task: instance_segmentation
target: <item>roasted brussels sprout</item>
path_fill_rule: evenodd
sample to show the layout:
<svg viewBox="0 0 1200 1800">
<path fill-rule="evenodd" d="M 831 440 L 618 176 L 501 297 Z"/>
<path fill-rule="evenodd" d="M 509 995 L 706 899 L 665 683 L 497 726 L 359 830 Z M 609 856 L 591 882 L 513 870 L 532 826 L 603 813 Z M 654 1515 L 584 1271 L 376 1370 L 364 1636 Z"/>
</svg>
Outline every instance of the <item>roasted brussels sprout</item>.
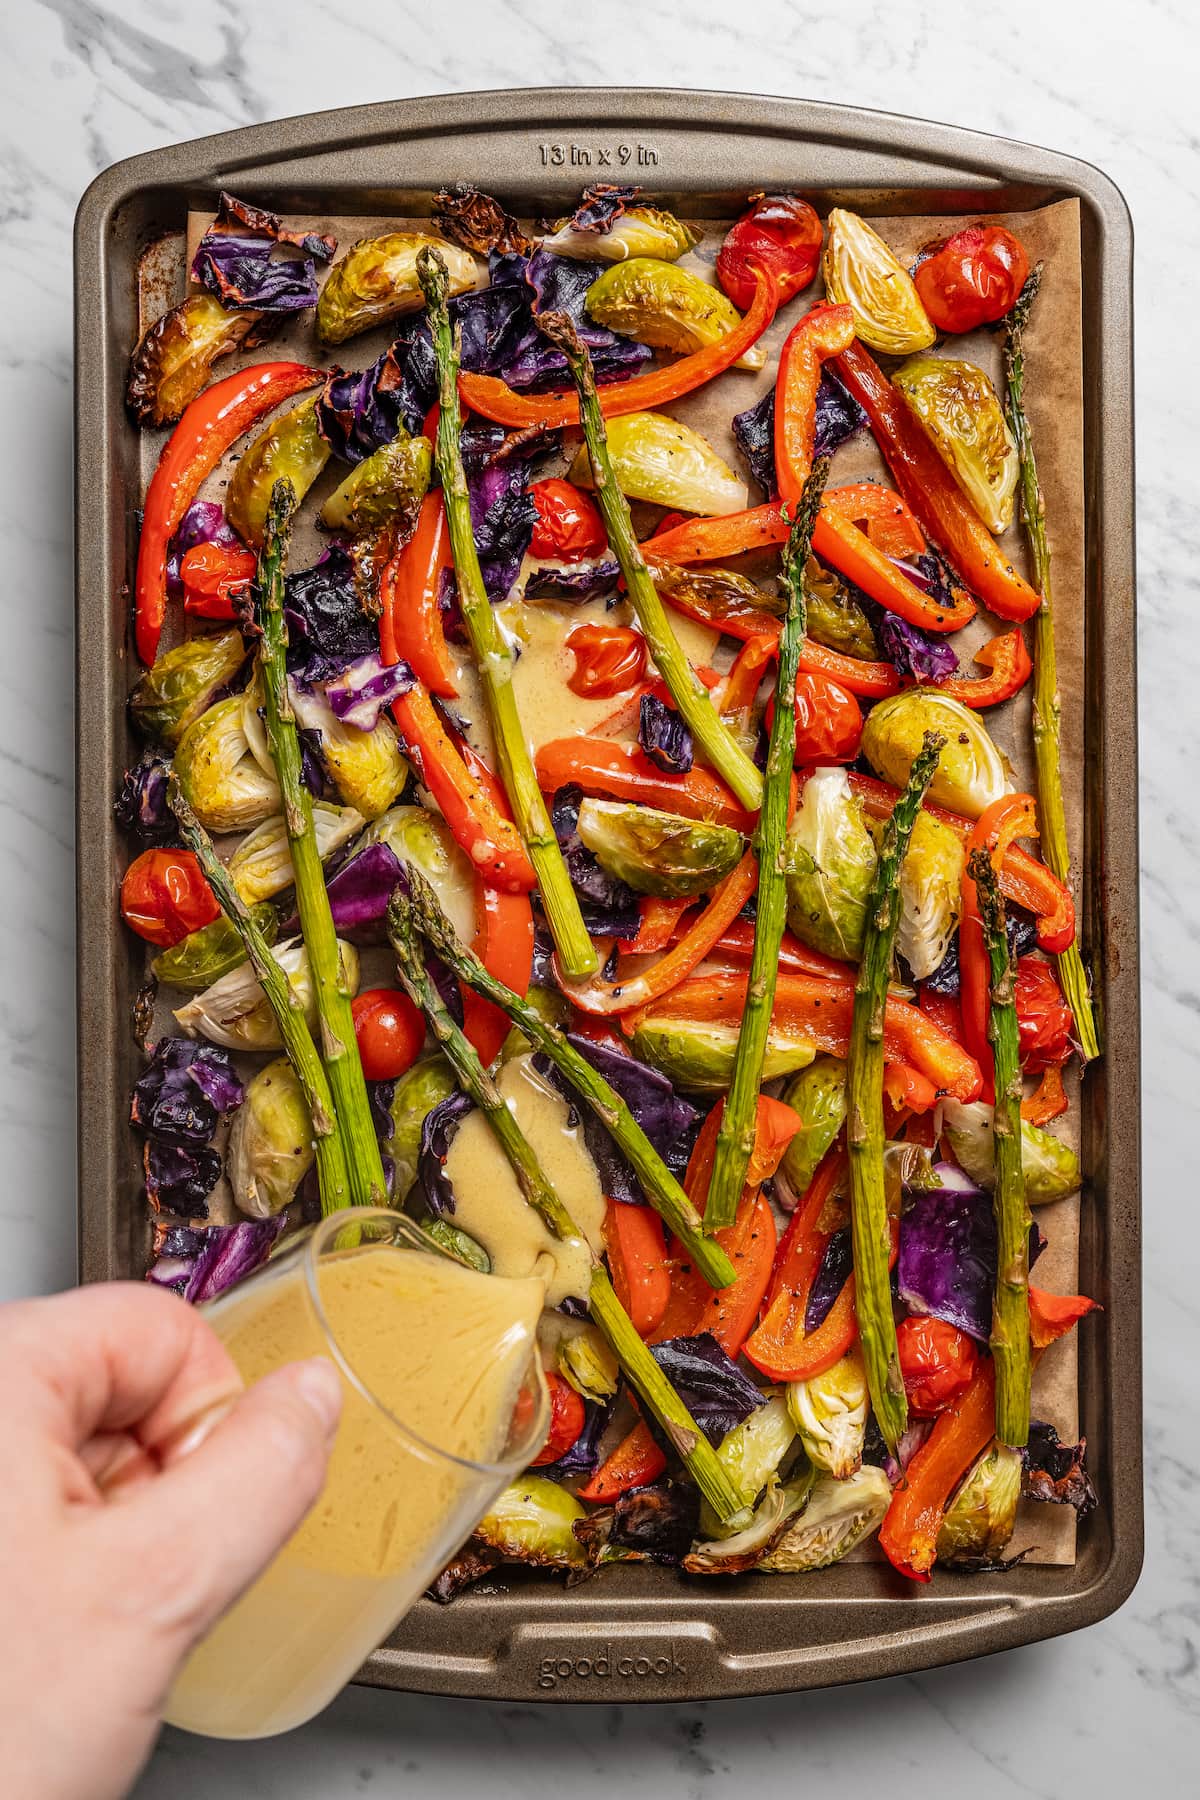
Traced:
<svg viewBox="0 0 1200 1800">
<path fill-rule="evenodd" d="M 172 748 L 178 744 L 188 726 L 208 708 L 214 694 L 234 678 L 248 654 L 240 633 L 235 629 L 215 635 L 193 637 L 162 653 L 138 681 L 130 697 L 129 706 L 134 725 L 142 735 Z"/>
<path fill-rule="evenodd" d="M 474 875 L 469 860 L 443 821 L 416 805 L 394 806 L 372 821 L 361 838 L 359 849 L 378 842 L 386 844 L 402 864 L 414 866 L 432 885 L 440 906 L 461 939 L 469 943 L 475 929 Z"/>
<path fill-rule="evenodd" d="M 856 335 L 868 346 L 891 355 L 909 355 L 933 345 L 937 334 L 923 307 L 913 281 L 883 239 L 858 215 L 837 207 L 828 215 L 823 270 L 828 300 L 849 306 L 854 314 Z"/>
<path fill-rule="evenodd" d="M 425 436 L 410 437 L 403 432 L 354 467 L 325 502 L 318 515 L 321 526 L 355 537 L 376 532 L 394 524 L 405 530 L 411 525 L 429 486 L 432 467 L 432 447 Z"/>
<path fill-rule="evenodd" d="M 408 769 L 400 750 L 398 735 L 389 718 L 382 716 L 370 731 L 363 731 L 338 719 L 323 692 L 291 679 L 289 685 L 292 707 L 300 726 L 320 733 L 320 756 L 345 805 L 356 809 L 367 820 L 377 819 L 391 806 L 407 783 Z"/>
<path fill-rule="evenodd" d="M 816 642 L 841 653 L 865 660 L 875 660 L 880 656 L 875 634 L 863 608 L 848 586 L 810 557 L 805 569 L 804 584 L 807 607 L 807 635 Z"/>
<path fill-rule="evenodd" d="M 323 469 L 330 456 L 330 448 L 318 430 L 315 397 L 309 397 L 274 417 L 238 459 L 226 495 L 226 514 L 231 525 L 244 542 L 258 549 L 262 545 L 271 493 L 277 480 L 290 480 L 298 501 L 303 498 Z"/>
<path fill-rule="evenodd" d="M 245 961 L 245 952 L 240 935 L 232 923 L 223 915 L 155 957 L 151 966 L 158 983 L 187 992 L 199 993 Z M 274 908 L 265 902 L 250 907 L 252 918 L 269 945 L 273 943 L 278 931 L 278 919 Z"/>
<path fill-rule="evenodd" d="M 554 234 L 542 240 L 541 248 L 554 254 L 584 261 L 601 260 L 619 262 L 629 258 L 653 258 L 667 262 L 675 262 L 699 241 L 697 234 L 670 212 L 650 207 L 639 206 L 627 209 L 608 232 L 574 230 L 570 219 L 561 223 Z"/>
<path fill-rule="evenodd" d="M 423 1124 L 428 1114 L 455 1091 L 457 1084 L 449 1065 L 439 1057 L 430 1057 L 417 1062 L 397 1081 L 391 1104 L 392 1135 L 380 1146 L 393 1163 L 395 1171 L 393 1197 L 396 1205 L 402 1205 L 411 1190 L 417 1174 Z"/>
<path fill-rule="evenodd" d="M 274 1217 L 290 1202 L 315 1159 L 311 1120 L 299 1080 L 286 1056 L 275 1059 L 258 1072 L 247 1085 L 243 1103 L 235 1115 L 228 1143 L 227 1169 L 237 1207 L 252 1218 Z"/>
<path fill-rule="evenodd" d="M 285 820 L 278 816 L 263 822 L 237 845 L 227 865 L 239 897 L 247 904 L 268 899 L 293 885 L 294 878 Z M 317 801 L 312 806 L 314 830 L 319 853 L 323 860 L 355 836 L 365 823 L 362 815 L 352 808 L 336 806 Z"/>
<path fill-rule="evenodd" d="M 918 815 L 900 872 L 899 889 L 901 911 L 896 943 L 917 982 L 925 979 L 941 964 L 958 923 L 961 907 L 961 885 L 966 853 L 961 840 L 952 829 L 923 809 Z"/>
<path fill-rule="evenodd" d="M 419 253 L 426 246 L 437 250 L 448 269 L 450 295 L 463 293 L 476 285 L 479 265 L 469 253 L 435 235 L 415 233 L 391 233 L 355 242 L 334 267 L 321 292 L 316 309 L 317 334 L 325 344 L 340 344 L 358 333 L 407 313 L 418 311 L 424 303 L 416 266 Z"/>
<path fill-rule="evenodd" d="M 744 511 L 749 501 L 746 487 L 699 432 L 658 412 L 630 413 L 607 421 L 608 444 L 617 484 L 629 498 L 712 517 Z M 592 472 L 586 447 L 581 447 L 569 471 L 569 478 L 579 486 L 592 486 Z"/>
<path fill-rule="evenodd" d="M 206 829 L 217 833 L 246 830 L 280 810 L 280 792 L 275 776 L 263 768 L 252 752 L 245 728 L 245 696 L 235 695 L 214 704 L 188 727 L 177 748 L 174 769 L 185 797 Z"/>
<path fill-rule="evenodd" d="M 491 1274 L 491 1260 L 486 1251 L 473 1237 L 457 1228 L 448 1220 L 427 1215 L 418 1220 L 419 1227 L 441 1250 L 465 1266 L 483 1274 Z"/>
<path fill-rule="evenodd" d="M 635 1028 L 629 1042 L 634 1054 L 670 1078 L 680 1089 L 702 1093 L 722 1093 L 729 1087 L 739 1031 L 734 1025 L 715 1024 L 664 1015 L 645 1017 Z M 763 1070 L 763 1081 L 769 1081 L 809 1065 L 815 1053 L 812 1042 L 774 1022 L 768 1041 Z"/>
<path fill-rule="evenodd" d="M 731 1536 L 696 1543 L 683 1561 L 683 1568 L 690 1573 L 717 1574 L 739 1574 L 762 1565 L 763 1558 L 805 1507 L 814 1481 L 814 1471 L 807 1469 L 788 1483 L 771 1485 L 755 1509 L 749 1522 Z"/>
<path fill-rule="evenodd" d="M 578 1330 L 564 1335 L 558 1345 L 556 1359 L 558 1371 L 584 1398 L 600 1403 L 610 1399 L 617 1392 L 620 1376 L 619 1364 L 607 1341 L 596 1326 L 590 1323 L 581 1325 Z"/>
<path fill-rule="evenodd" d="M 679 898 L 706 893 L 736 866 L 745 848 L 744 841 L 731 827 L 691 820 L 650 807 L 586 798 L 580 804 L 577 829 L 584 846 L 594 854 L 604 870 L 640 893 Z"/>
<path fill-rule="evenodd" d="M 688 354 L 718 342 L 738 326 L 742 317 L 722 290 L 670 262 L 639 255 L 613 265 L 595 281 L 586 296 L 586 311 L 601 326 L 659 348 Z M 760 343 L 741 357 L 736 366 L 751 369 L 763 368 L 766 352 Z"/>
<path fill-rule="evenodd" d="M 777 1391 L 766 1396 L 765 1402 L 725 1436 L 717 1451 L 718 1457 L 740 1495 L 747 1511 L 753 1508 L 766 1487 L 777 1480 L 779 1470 L 797 1436 L 785 1396 Z M 739 1514 L 729 1530 L 711 1528 L 715 1522 L 707 1518 L 707 1508 L 702 1508 L 702 1518 L 711 1536 L 731 1535 L 749 1523 L 749 1518 Z"/>
<path fill-rule="evenodd" d="M 882 1469 L 865 1464 L 843 1481 L 824 1474 L 814 1482 L 804 1511 L 773 1544 L 758 1566 L 763 1572 L 778 1573 L 804 1572 L 833 1566 L 879 1527 L 890 1503 L 891 1487 Z"/>
<path fill-rule="evenodd" d="M 535 1566 L 582 1567 L 587 1562 L 586 1551 L 574 1534 L 573 1525 L 587 1515 L 574 1496 L 551 1480 L 527 1472 L 502 1492 L 477 1527 L 475 1537 L 501 1553 L 505 1561 Z"/>
<path fill-rule="evenodd" d="M 190 1037 L 202 1036 L 226 1048 L 254 1051 L 277 1051 L 283 1047 L 275 1016 L 248 962 L 226 974 L 182 1008 L 176 1010 L 174 1016 L 181 1029 Z M 295 939 L 275 948 L 274 954 L 311 1028 L 316 1026 L 316 1002 L 307 953 L 302 940 Z M 342 972 L 349 992 L 357 990 L 359 970 L 358 955 L 353 946 L 338 939 Z"/>
<path fill-rule="evenodd" d="M 161 425 L 176 420 L 207 383 L 213 364 L 245 343 L 260 320 L 254 311 L 230 312 L 208 293 L 193 294 L 161 316 L 143 335 L 130 359 L 126 398 L 128 407 L 140 425 Z"/>
<path fill-rule="evenodd" d="M 677 597 L 681 610 L 689 610 L 689 601 L 700 618 L 724 615 L 735 610 L 745 613 L 752 611 L 776 618 L 782 615 L 784 604 L 781 596 L 763 590 L 747 577 L 735 571 L 715 567 L 701 568 L 668 566 L 652 571 L 656 586 L 663 595 Z"/>
<path fill-rule="evenodd" d="M 940 731 L 947 740 L 928 791 L 929 801 L 977 819 L 988 806 L 1011 789 L 1006 765 L 979 716 L 958 701 L 931 688 L 913 688 L 878 702 L 866 717 L 861 750 L 877 774 L 894 785 L 903 788 L 927 730 Z"/>
<path fill-rule="evenodd" d="M 846 1115 L 846 1065 L 841 1059 L 822 1054 L 789 1083 L 781 1097 L 797 1114 L 803 1123 L 788 1145 L 782 1161 L 782 1170 L 797 1197 L 803 1195 L 824 1156 L 843 1125 Z"/>
<path fill-rule="evenodd" d="M 1022 1459 L 1019 1451 L 997 1442 L 974 1464 L 946 1509 L 937 1541 L 937 1558 L 940 1563 L 967 1568 L 993 1562 L 1001 1555 L 1012 1537 L 1021 1490 Z"/>
<path fill-rule="evenodd" d="M 997 392 L 984 370 L 965 360 L 921 355 L 908 361 L 891 377 L 990 532 L 1002 533 L 1012 521 L 1020 459 Z"/>
<path fill-rule="evenodd" d="M 1044 1205 L 1064 1198 L 1080 1189 L 1082 1174 L 1074 1149 L 1045 1130 L 1022 1119 L 1021 1128 L 1022 1153 L 1026 1198 L 1030 1205 Z M 969 1178 L 983 1188 L 994 1186 L 993 1108 L 982 1101 L 963 1103 L 948 1097 L 942 1101 L 943 1128 L 953 1154 Z"/>
<path fill-rule="evenodd" d="M 868 1405 L 866 1378 L 860 1352 L 855 1346 L 828 1370 L 812 1379 L 788 1383 L 787 1409 L 807 1456 L 814 1467 L 841 1481 L 854 1474 L 861 1464 Z"/>
<path fill-rule="evenodd" d="M 856 961 L 861 954 L 869 896 L 877 861 L 875 845 L 842 767 L 821 767 L 808 777 L 788 834 L 788 923 L 795 935 L 815 949 L 846 961 Z"/>
</svg>

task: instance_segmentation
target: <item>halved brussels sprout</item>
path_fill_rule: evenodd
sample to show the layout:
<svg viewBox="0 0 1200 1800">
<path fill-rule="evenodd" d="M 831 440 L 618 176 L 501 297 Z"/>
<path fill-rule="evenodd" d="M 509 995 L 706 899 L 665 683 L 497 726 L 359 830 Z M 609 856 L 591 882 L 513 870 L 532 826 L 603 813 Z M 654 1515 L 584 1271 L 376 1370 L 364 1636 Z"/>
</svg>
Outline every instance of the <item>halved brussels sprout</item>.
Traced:
<svg viewBox="0 0 1200 1800">
<path fill-rule="evenodd" d="M 490 1274 L 492 1266 L 488 1253 L 473 1237 L 457 1228 L 448 1220 L 427 1215 L 418 1220 L 419 1227 L 441 1250 L 465 1266 L 483 1274 Z"/>
<path fill-rule="evenodd" d="M 900 872 L 899 889 L 901 911 L 896 943 L 917 982 L 925 979 L 939 967 L 958 924 L 961 907 L 961 888 L 966 852 L 961 840 L 955 831 L 923 809 L 918 815 Z"/>
<path fill-rule="evenodd" d="M 411 525 L 429 486 L 432 467 L 432 447 L 425 436 L 410 437 L 403 432 L 354 467 L 324 503 L 318 516 L 321 526 L 356 538 L 396 523 L 403 530 Z"/>
<path fill-rule="evenodd" d="M 273 1011 L 248 961 L 224 976 L 173 1014 L 179 1026 L 190 1037 L 202 1036 L 231 1050 L 276 1051 L 284 1047 Z M 273 952 L 311 1029 L 317 1023 L 316 998 L 306 947 L 299 938 L 277 946 Z M 357 990 L 359 975 L 358 952 L 348 943 L 338 940 L 341 969 L 346 987 L 351 994 Z"/>
<path fill-rule="evenodd" d="M 245 543 L 261 549 L 272 490 L 278 479 L 290 480 L 298 502 L 303 498 L 322 471 L 332 451 L 318 430 L 315 397 L 309 397 L 274 417 L 238 459 L 226 493 L 226 511 L 229 522 Z"/>
<path fill-rule="evenodd" d="M 821 767 L 809 775 L 789 831 L 787 846 L 788 923 L 795 935 L 815 949 L 842 960 L 856 961 L 861 954 L 867 914 L 867 904 L 877 865 L 875 845 L 842 767 Z"/>
<path fill-rule="evenodd" d="M 1001 533 L 1012 521 L 1019 464 L 1017 448 L 995 388 L 984 370 L 965 360 L 921 355 L 908 361 L 891 377 L 989 531 Z"/>
<path fill-rule="evenodd" d="M 569 1384 L 586 1399 L 599 1403 L 609 1399 L 617 1392 L 620 1378 L 620 1366 L 606 1339 L 594 1324 L 580 1324 L 578 1330 L 563 1335 L 557 1347 L 556 1360 L 558 1371 Z"/>
<path fill-rule="evenodd" d="M 608 444 L 617 486 L 630 498 L 707 516 L 732 514 L 744 510 L 748 503 L 747 488 L 701 434 L 680 422 L 655 412 L 638 412 L 607 421 Z M 582 445 L 569 471 L 569 479 L 580 486 L 592 487 L 592 472 L 586 447 Z"/>
<path fill-rule="evenodd" d="M 361 730 L 338 719 L 323 692 L 289 679 L 289 692 L 296 719 L 303 728 L 320 732 L 320 756 L 343 801 L 369 821 L 378 818 L 394 803 L 407 781 L 408 773 L 395 728 L 388 717 L 381 715 L 371 731 Z"/>
<path fill-rule="evenodd" d="M 629 1040 L 634 1054 L 670 1078 L 679 1088 L 705 1093 L 725 1092 L 732 1076 L 738 1036 L 738 1027 L 667 1016 L 643 1017 Z M 765 1056 L 762 1079 L 767 1082 L 809 1065 L 816 1051 L 811 1041 L 776 1022 L 772 1024 Z"/>
<path fill-rule="evenodd" d="M 469 943 L 475 930 L 475 899 L 474 876 L 469 859 L 457 843 L 444 821 L 414 804 L 392 807 L 374 820 L 363 833 L 358 849 L 382 841 L 404 866 L 414 866 L 432 885 L 440 906 L 460 938 Z"/>
<path fill-rule="evenodd" d="M 417 274 L 417 257 L 424 247 L 436 248 L 447 268 L 451 296 L 475 287 L 480 267 L 468 252 L 433 234 L 397 232 L 357 241 L 335 265 L 321 291 L 316 308 L 317 333 L 323 344 L 338 344 L 374 326 L 420 309 L 425 303 Z"/>
<path fill-rule="evenodd" d="M 782 1099 L 800 1118 L 801 1126 L 786 1148 L 781 1167 L 796 1196 L 802 1196 L 809 1185 L 818 1166 L 841 1129 L 846 1117 L 846 1066 L 843 1060 L 822 1054 L 793 1079 L 783 1091 Z"/>
<path fill-rule="evenodd" d="M 585 798 L 580 805 L 577 829 L 583 844 L 595 855 L 605 871 L 641 893 L 678 898 L 707 893 L 737 865 L 745 848 L 744 839 L 730 827 L 691 820 L 647 806 Z"/>
<path fill-rule="evenodd" d="M 682 1567 L 690 1573 L 719 1574 L 738 1574 L 762 1566 L 764 1556 L 787 1531 L 792 1522 L 806 1507 L 814 1480 L 814 1472 L 807 1467 L 802 1474 L 787 1483 L 771 1486 L 754 1511 L 749 1523 L 729 1537 L 697 1542 L 683 1561 Z"/>
<path fill-rule="evenodd" d="M 675 264 L 642 255 L 615 264 L 601 275 L 586 293 L 586 310 L 599 325 L 651 345 L 686 354 L 719 342 L 741 323 L 741 315 L 720 289 Z M 754 370 L 765 366 L 766 349 L 759 343 L 739 359 L 736 366 Z"/>
<path fill-rule="evenodd" d="M 250 1217 L 265 1218 L 276 1215 L 290 1202 L 315 1159 L 311 1119 L 299 1081 L 286 1055 L 267 1064 L 247 1084 L 243 1103 L 236 1113 L 230 1133 L 226 1164 L 236 1206 Z"/>
<path fill-rule="evenodd" d="M 863 608 L 848 586 L 810 556 L 805 570 L 804 584 L 807 607 L 807 636 L 826 647 L 863 660 L 876 660 L 879 655 L 875 634 Z"/>
<path fill-rule="evenodd" d="M 832 1566 L 878 1529 L 891 1501 L 891 1487 L 882 1469 L 865 1464 L 844 1481 L 825 1474 L 817 1478 L 803 1513 L 776 1541 L 758 1565 L 763 1572 L 778 1573 L 806 1572 Z"/>
<path fill-rule="evenodd" d="M 996 1560 L 1012 1538 L 1021 1491 L 1022 1459 L 1019 1450 L 997 1443 L 974 1464 L 946 1509 L 937 1540 L 937 1561 L 966 1568 Z"/>
<path fill-rule="evenodd" d="M 1022 1159 L 1027 1203 L 1041 1206 L 1065 1198 L 1079 1189 L 1083 1177 L 1075 1150 L 1045 1130 L 1022 1119 L 1021 1126 Z M 948 1097 L 941 1102 L 943 1129 L 955 1158 L 972 1181 L 989 1190 L 994 1184 L 993 1108 L 983 1102 L 962 1103 Z"/>
<path fill-rule="evenodd" d="M 866 1378 L 860 1352 L 855 1346 L 828 1370 L 812 1379 L 788 1383 L 787 1410 L 807 1455 L 813 1466 L 841 1482 L 854 1474 L 861 1464 L 868 1405 Z"/>
<path fill-rule="evenodd" d="M 439 1057 L 431 1057 L 417 1062 L 397 1081 L 390 1108 L 393 1135 L 380 1146 L 395 1166 L 393 1198 L 396 1205 L 403 1205 L 416 1179 L 424 1120 L 431 1111 L 456 1090 L 457 1083 L 448 1064 Z"/>
<path fill-rule="evenodd" d="M 281 803 L 279 786 L 273 774 L 264 769 L 251 751 L 244 720 L 245 698 L 239 694 L 218 702 L 188 726 L 175 753 L 175 771 L 184 795 L 204 827 L 216 833 L 246 830 L 277 812 Z"/>
<path fill-rule="evenodd" d="M 647 257 L 673 263 L 699 242 L 699 235 L 668 211 L 642 206 L 627 208 L 608 233 L 572 230 L 569 220 L 560 223 L 554 234 L 543 239 L 540 247 L 553 254 L 583 261 L 603 260 L 618 263 L 624 259 Z"/>
<path fill-rule="evenodd" d="M 778 1471 L 797 1437 L 785 1396 L 776 1390 L 739 1425 L 726 1434 L 716 1453 L 738 1492 L 746 1509 L 752 1509 L 766 1487 L 777 1479 Z M 715 1537 L 734 1534 L 724 1529 L 713 1529 L 710 1534 Z M 739 1517 L 734 1529 L 741 1529 L 750 1520 Z"/>
<path fill-rule="evenodd" d="M 584 1508 L 574 1496 L 551 1480 L 526 1473 L 502 1492 L 477 1527 L 475 1536 L 502 1554 L 504 1561 L 546 1567 L 583 1567 L 587 1562 L 586 1550 L 574 1534 L 573 1525 L 586 1516 Z"/>
<path fill-rule="evenodd" d="M 276 895 L 293 885 L 294 878 L 285 820 L 279 815 L 265 821 L 238 844 L 228 862 L 228 870 L 238 895 L 247 905 Z M 320 857 L 324 860 L 353 837 L 365 823 L 363 816 L 354 809 L 317 801 L 312 804 L 314 831 Z"/>
<path fill-rule="evenodd" d="M 832 303 L 849 305 L 854 315 L 856 335 L 868 346 L 891 355 L 908 355 L 927 348 L 935 342 L 936 332 L 922 304 L 913 281 L 884 240 L 860 216 L 837 207 L 828 215 L 826 244 L 822 264 L 827 296 Z"/>
<path fill-rule="evenodd" d="M 214 363 L 243 344 L 259 322 L 260 315 L 253 311 L 229 311 L 212 296 L 204 292 L 193 294 L 161 316 L 145 333 L 131 356 L 125 400 L 139 425 L 161 425 L 176 419 L 205 386 Z"/>
<path fill-rule="evenodd" d="M 1011 790 L 1008 771 L 980 716 L 956 700 L 931 688 L 914 688 L 879 701 L 865 718 L 861 750 L 878 776 L 903 789 L 927 730 L 939 731 L 947 738 L 927 794 L 929 801 L 977 819 L 991 803 Z"/>
<path fill-rule="evenodd" d="M 651 571 L 656 586 L 663 595 L 677 597 L 681 610 L 687 610 L 688 601 L 692 603 L 701 617 L 726 614 L 733 610 L 751 609 L 773 618 L 781 617 L 785 604 L 779 594 L 767 592 L 747 577 L 735 571 L 716 567 L 700 568 L 668 565 Z"/>
<path fill-rule="evenodd" d="M 199 993 L 246 960 L 241 936 L 229 919 L 222 915 L 209 924 L 195 931 L 153 959 L 151 966 L 155 977 L 161 985 L 173 987 L 185 992 Z M 268 944 L 273 944 L 277 935 L 279 922 L 274 908 L 267 901 L 250 906 L 251 917 Z"/>
<path fill-rule="evenodd" d="M 138 681 L 128 701 L 133 722 L 140 734 L 169 747 L 177 746 L 188 726 L 205 712 L 215 694 L 232 680 L 246 659 L 247 649 L 239 631 L 232 630 L 215 635 L 193 637 L 160 654 Z"/>
</svg>

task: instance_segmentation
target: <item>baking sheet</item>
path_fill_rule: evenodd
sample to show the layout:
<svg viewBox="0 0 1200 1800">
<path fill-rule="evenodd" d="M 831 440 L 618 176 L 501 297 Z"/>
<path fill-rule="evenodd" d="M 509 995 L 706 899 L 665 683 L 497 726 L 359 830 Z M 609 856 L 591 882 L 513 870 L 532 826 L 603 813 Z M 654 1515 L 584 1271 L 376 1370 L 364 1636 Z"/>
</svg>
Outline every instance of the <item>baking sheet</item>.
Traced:
<svg viewBox="0 0 1200 1800">
<path fill-rule="evenodd" d="M 1083 503 L 1083 425 L 1079 203 L 1069 199 L 1031 213 L 871 219 L 906 264 L 929 241 L 986 215 L 1006 224 L 1047 268 L 1027 340 L 1027 403 L 1037 447 L 1053 557 L 1064 760 L 1064 788 L 1069 836 L 1077 855 L 1082 841 L 1084 744 Z M 775 354 L 791 326 L 821 294 L 820 280 L 781 312 L 765 338 L 769 365 L 759 374 L 733 370 L 701 392 L 665 409 L 702 432 L 736 469 L 743 470 L 729 422 L 771 384 Z M 1054 1424 L 1065 1441 L 1078 1435 L 1077 1343 L 1073 1333 L 1045 1354 L 1034 1378 L 1034 1415 Z M 1077 1285 L 1080 1197 L 1038 1211 L 1049 1242 L 1035 1269 L 1039 1286 L 1070 1293 Z M 1071 1509 L 1023 1504 L 1012 1549 L 1029 1551 L 1029 1561 L 1069 1566 L 1075 1555 L 1075 1516 Z M 1017 787 L 1033 787 L 1029 688 L 988 720 L 990 729 L 1011 762 Z M 429 220 L 391 217 L 289 217 L 287 223 L 333 233 L 342 252 L 355 240 L 388 229 L 429 230 Z M 219 373 L 265 357 L 288 355 L 326 363 L 330 353 L 317 345 L 310 318 L 292 322 L 264 350 L 220 364 Z M 833 479 L 839 485 L 862 479 L 890 479 L 872 439 L 865 431 L 837 453 Z M 1001 340 L 985 330 L 947 341 L 933 353 L 963 356 L 985 367 L 999 388 L 1002 379 Z M 709 276 L 729 220 L 689 220 L 704 236 L 684 263 Z M 365 366 L 379 355 L 392 336 L 387 328 L 356 338 L 336 352 L 352 366 Z M 953 640 L 965 670 L 971 648 L 1004 627 L 983 614 Z M 1078 1148 L 1078 1083 L 1073 1077 L 1067 1082 L 1073 1109 L 1054 1129 Z M 162 309 L 166 297 L 161 277 L 143 287 L 143 327 Z M 176 264 L 180 284 L 208 215 L 189 214 L 186 259 Z M 297 533 L 295 566 L 302 566 L 318 552 L 319 540 L 311 526 Z M 1012 560 L 1029 573 L 1022 532 L 1015 523 L 1003 541 Z M 341 476 L 329 469 L 314 489 L 308 517 Z M 216 1196 L 214 1217 L 228 1216 L 228 1192 Z M 209 491 L 219 496 L 229 468 L 216 476 Z M 761 498 L 751 484 L 750 505 Z"/>
</svg>

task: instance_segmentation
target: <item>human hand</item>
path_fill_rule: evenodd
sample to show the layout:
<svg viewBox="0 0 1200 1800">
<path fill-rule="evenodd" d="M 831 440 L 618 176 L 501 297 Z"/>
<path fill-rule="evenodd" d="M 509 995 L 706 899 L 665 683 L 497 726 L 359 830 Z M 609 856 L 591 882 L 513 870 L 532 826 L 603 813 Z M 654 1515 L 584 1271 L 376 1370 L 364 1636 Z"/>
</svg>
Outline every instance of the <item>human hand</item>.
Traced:
<svg viewBox="0 0 1200 1800">
<path fill-rule="evenodd" d="M 3 1433 L 0 1439 L 0 1633 L 5 1649 L 0 1711 L 4 1793 L 12 1800 L 111 1800 L 126 1793 L 152 1748 L 171 1683 L 191 1649 L 263 1569 L 299 1523 L 320 1491 L 341 1405 L 341 1381 L 322 1357 L 281 1368 L 245 1391 L 231 1358 L 198 1311 L 168 1293 L 135 1283 L 113 1283 L 0 1307 L 0 1391 L 3 1395 Z"/>
</svg>

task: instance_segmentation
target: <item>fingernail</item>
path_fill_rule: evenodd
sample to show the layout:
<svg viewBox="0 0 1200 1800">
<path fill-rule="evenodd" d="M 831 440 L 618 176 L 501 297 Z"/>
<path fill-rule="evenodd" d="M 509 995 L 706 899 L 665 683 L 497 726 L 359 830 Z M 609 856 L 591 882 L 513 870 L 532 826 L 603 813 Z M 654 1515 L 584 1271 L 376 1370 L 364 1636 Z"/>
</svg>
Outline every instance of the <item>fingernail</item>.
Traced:
<svg viewBox="0 0 1200 1800">
<path fill-rule="evenodd" d="M 334 1366 L 326 1358 L 318 1356 L 296 1364 L 293 1378 L 297 1391 L 318 1418 L 327 1436 L 332 1437 L 341 1417 L 343 1397 L 341 1380 Z"/>
<path fill-rule="evenodd" d="M 166 1446 L 158 1446 L 161 1459 L 164 1464 L 169 1464 L 189 1455 L 197 1449 L 226 1417 L 235 1402 L 227 1400 L 212 1406 L 189 1426 L 171 1437 Z"/>
</svg>

